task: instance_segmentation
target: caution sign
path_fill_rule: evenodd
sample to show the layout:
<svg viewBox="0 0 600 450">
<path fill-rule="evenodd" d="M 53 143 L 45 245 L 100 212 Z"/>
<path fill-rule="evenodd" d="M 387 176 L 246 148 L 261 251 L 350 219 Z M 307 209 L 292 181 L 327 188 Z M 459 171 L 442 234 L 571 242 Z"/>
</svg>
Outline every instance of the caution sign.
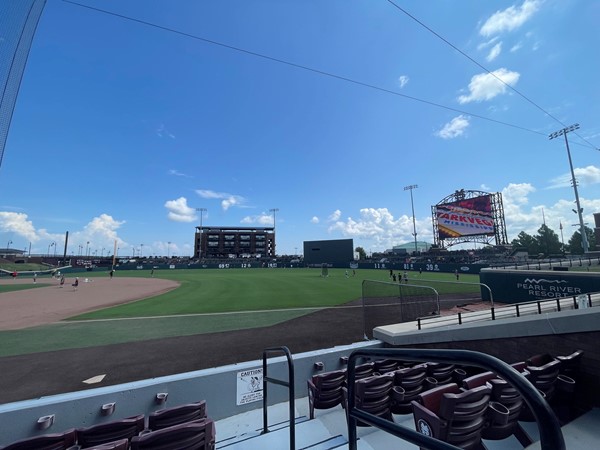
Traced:
<svg viewBox="0 0 600 450">
<path fill-rule="evenodd" d="M 237 405 L 240 405 L 263 400 L 263 372 L 262 368 L 258 368 L 239 372 L 237 374 Z"/>
</svg>

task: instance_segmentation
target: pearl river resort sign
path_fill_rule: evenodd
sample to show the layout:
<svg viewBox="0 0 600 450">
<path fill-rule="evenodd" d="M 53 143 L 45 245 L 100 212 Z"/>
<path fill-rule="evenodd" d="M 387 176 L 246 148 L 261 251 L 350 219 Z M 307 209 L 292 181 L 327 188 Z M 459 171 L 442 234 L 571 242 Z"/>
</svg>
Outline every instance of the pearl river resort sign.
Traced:
<svg viewBox="0 0 600 450">
<path fill-rule="evenodd" d="M 482 269 L 480 276 L 481 283 L 488 285 L 493 293 L 494 301 L 506 303 L 515 303 L 539 300 L 545 300 L 566 297 L 572 297 L 587 293 L 600 291 L 600 272 L 561 272 L 541 270 L 515 270 L 493 269 Z M 489 301 L 489 293 L 482 289 L 482 298 Z"/>
</svg>

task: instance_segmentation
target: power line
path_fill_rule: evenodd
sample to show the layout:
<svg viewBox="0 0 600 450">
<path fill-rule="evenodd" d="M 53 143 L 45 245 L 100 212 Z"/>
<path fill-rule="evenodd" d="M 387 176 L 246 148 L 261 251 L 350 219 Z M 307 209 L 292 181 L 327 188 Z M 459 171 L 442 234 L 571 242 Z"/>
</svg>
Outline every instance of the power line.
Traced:
<svg viewBox="0 0 600 450">
<path fill-rule="evenodd" d="M 132 17 L 68 0 L 62 0 L 63 2 L 122 19 L 176 34 L 206 43 L 253 56 L 295 68 L 300 69 L 357 85 L 400 97 L 417 102 L 484 120 L 546 137 L 548 134 L 518 125 L 502 121 L 437 103 L 416 97 L 407 95 L 378 86 L 325 71 L 256 52 L 227 44 L 160 25 Z"/>
<path fill-rule="evenodd" d="M 525 95 L 515 88 L 507 83 L 476 60 L 453 44 L 434 30 L 394 2 L 393 0 L 386 0 L 392 5 L 404 14 L 441 40 L 462 55 L 503 84 L 546 115 L 560 124 L 564 128 L 568 127 L 563 122 Z M 593 148 L 597 150 L 600 150 L 578 133 L 574 133 Z"/>
</svg>

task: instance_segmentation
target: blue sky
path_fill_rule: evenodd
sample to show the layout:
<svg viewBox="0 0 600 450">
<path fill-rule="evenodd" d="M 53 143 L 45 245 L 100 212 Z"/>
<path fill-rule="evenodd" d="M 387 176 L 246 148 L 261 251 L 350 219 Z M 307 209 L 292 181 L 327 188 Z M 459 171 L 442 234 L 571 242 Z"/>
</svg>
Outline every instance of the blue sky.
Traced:
<svg viewBox="0 0 600 450">
<path fill-rule="evenodd" d="M 410 195 L 402 187 L 415 183 L 414 202 L 418 239 L 432 242 L 431 206 L 459 188 L 503 193 L 509 241 L 523 230 L 534 234 L 543 220 L 558 233 L 562 220 L 565 242 L 575 230 L 574 197 L 564 139 L 548 140 L 548 134 L 577 122 L 581 128 L 568 136 L 586 222 L 593 226 L 593 212 L 600 212 L 600 95 L 598 84 L 600 36 L 597 32 L 600 2 L 587 0 L 463 1 L 392 2 L 347 0 L 309 1 L 84 0 L 80 3 L 244 50 L 235 50 L 58 0 L 48 0 L 30 53 L 0 171 L 0 248 L 12 241 L 11 247 L 46 253 L 56 241 L 57 253 L 62 253 L 65 231 L 70 231 L 69 254 L 89 244 L 90 253 L 108 254 L 117 239 L 120 254 L 192 255 L 195 227 L 201 223 L 198 208 L 205 208 L 203 226 L 272 226 L 276 207 L 277 254 L 301 253 L 304 240 L 351 238 L 371 253 L 413 240 Z M 505 85 L 395 6 L 400 7 L 504 81 Z M 273 59 L 324 72 L 302 69 Z"/>
</svg>

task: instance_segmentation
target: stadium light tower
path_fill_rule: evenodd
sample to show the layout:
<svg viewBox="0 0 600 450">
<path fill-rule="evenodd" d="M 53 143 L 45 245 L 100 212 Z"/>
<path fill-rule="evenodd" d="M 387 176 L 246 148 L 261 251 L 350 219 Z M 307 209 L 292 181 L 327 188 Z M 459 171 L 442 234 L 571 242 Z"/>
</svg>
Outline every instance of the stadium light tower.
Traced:
<svg viewBox="0 0 600 450">
<path fill-rule="evenodd" d="M 142 243 L 141 242 L 140 247 L 139 257 L 142 258 L 143 248 L 144 244 Z"/>
<path fill-rule="evenodd" d="M 196 211 L 200 212 L 200 232 L 202 236 L 203 231 L 202 232 L 202 227 L 203 213 L 207 211 L 207 209 L 205 208 L 196 208 Z M 202 238 L 201 236 L 201 240 L 199 248 L 199 259 L 201 259 L 202 245 Z"/>
<path fill-rule="evenodd" d="M 273 230 L 275 236 L 276 226 L 276 212 L 280 211 L 279 210 L 278 208 L 273 208 L 269 210 L 269 211 L 273 213 Z M 276 255 L 275 245 L 276 236 L 273 241 L 273 253 L 275 257 Z"/>
<path fill-rule="evenodd" d="M 417 184 L 413 185 L 405 186 L 404 189 L 405 191 L 408 190 L 410 191 L 411 203 L 412 212 L 413 220 L 413 232 L 415 247 L 415 253 L 417 253 L 417 239 L 416 222 L 414 210 L 413 193 L 412 194 L 413 189 L 419 188 Z"/>
<path fill-rule="evenodd" d="M 7 251 L 10 247 L 10 246 L 13 242 L 12 240 L 8 240 L 7 245 Z"/>
<path fill-rule="evenodd" d="M 567 135 L 570 132 L 579 129 L 579 124 L 575 124 L 570 126 L 569 126 L 550 134 L 549 137 L 550 140 L 564 135 L 565 143 L 567 151 L 571 174 L 573 187 L 575 195 L 575 199 L 577 210 L 575 211 L 578 215 L 583 250 L 586 254 L 589 249 L 588 241 L 582 214 L 583 210 L 580 205 L 580 203 L 577 186 L 577 182 L 574 171 L 569 147 Z"/>
</svg>

